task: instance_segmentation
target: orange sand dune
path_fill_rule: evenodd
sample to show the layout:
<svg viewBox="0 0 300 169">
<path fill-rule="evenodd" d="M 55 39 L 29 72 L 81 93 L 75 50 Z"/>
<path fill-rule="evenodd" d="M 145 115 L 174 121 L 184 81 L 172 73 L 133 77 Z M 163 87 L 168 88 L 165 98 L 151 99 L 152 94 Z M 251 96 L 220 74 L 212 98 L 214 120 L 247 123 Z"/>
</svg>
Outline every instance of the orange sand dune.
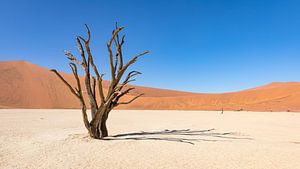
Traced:
<svg viewBox="0 0 300 169">
<path fill-rule="evenodd" d="M 136 86 L 137 90 L 131 94 L 145 93 L 145 97 L 141 98 L 129 105 L 120 106 L 121 109 L 157 109 L 180 110 L 222 110 L 238 110 L 261 111 L 300 111 L 300 82 L 289 82 L 287 83 L 272 83 L 264 86 L 237 92 L 218 94 L 207 94 L 184 92 Z M 0 63 L 0 108 L 79 108 L 79 103 L 59 79 L 47 69 L 24 61 L 6 61 Z M 67 80 L 73 84 L 75 83 L 71 74 L 62 73 Z M 107 88 L 109 81 L 104 81 L 104 87 Z"/>
</svg>

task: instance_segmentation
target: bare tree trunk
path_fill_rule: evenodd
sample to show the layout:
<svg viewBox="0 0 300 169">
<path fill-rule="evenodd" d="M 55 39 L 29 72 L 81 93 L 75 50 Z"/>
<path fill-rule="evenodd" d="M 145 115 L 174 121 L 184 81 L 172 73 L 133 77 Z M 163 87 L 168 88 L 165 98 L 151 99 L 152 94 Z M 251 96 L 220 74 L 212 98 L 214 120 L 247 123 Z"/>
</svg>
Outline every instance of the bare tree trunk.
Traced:
<svg viewBox="0 0 300 169">
<path fill-rule="evenodd" d="M 102 135 L 103 137 L 107 137 L 108 136 L 108 132 L 106 124 L 106 120 L 102 122 L 101 125 L 101 129 Z"/>
<path fill-rule="evenodd" d="M 99 139 L 103 138 L 102 134 L 97 125 L 95 128 L 95 126 L 91 126 L 91 128 L 90 133 L 89 133 L 92 138 Z"/>
<path fill-rule="evenodd" d="M 122 75 L 123 76 L 129 66 L 136 62 L 139 57 L 148 53 L 148 51 L 142 53 L 135 56 L 124 65 L 123 60 L 122 47 L 124 43 L 124 34 L 120 39 L 119 32 L 124 28 L 116 26 L 117 27 L 113 31 L 110 39 L 106 46 L 109 54 L 111 74 L 111 81 L 106 96 L 104 95 L 102 83 L 102 78 L 103 74 L 99 74 L 98 69 L 94 63 L 92 54 L 89 45 L 91 37 L 89 28 L 86 25 L 88 37 L 87 40 L 80 36 L 76 37 L 77 44 L 81 57 L 81 61 L 77 60 L 71 52 L 65 51 L 66 55 L 71 62 L 70 65 L 78 87 L 73 87 L 54 69 L 50 70 L 56 74 L 79 100 L 81 104 L 83 119 L 85 125 L 91 137 L 97 139 L 101 139 L 108 136 L 108 131 L 106 123 L 110 112 L 113 108 L 121 104 L 128 104 L 144 94 L 138 95 L 125 102 L 119 102 L 120 98 L 127 94 L 135 88 L 131 87 L 127 88 L 128 83 L 135 80 L 133 77 L 142 73 L 135 71 L 130 71 L 121 84 Z M 84 83 L 88 100 L 89 106 L 86 105 L 86 102 L 84 98 L 79 76 L 78 76 L 76 64 L 77 65 L 81 66 L 84 72 Z M 88 106 L 91 109 L 91 115 L 92 119 L 89 121 L 86 112 Z M 98 85 L 99 99 L 96 98 L 96 85 Z M 115 50 L 110 49 L 114 44 Z M 91 70 L 93 75 L 95 73 L 95 77 L 91 75 Z"/>
<path fill-rule="evenodd" d="M 111 110 L 112 109 L 108 109 L 104 114 L 101 121 L 100 127 L 103 137 L 107 137 L 108 135 L 108 131 L 106 123 L 107 123 L 108 115 Z"/>
</svg>

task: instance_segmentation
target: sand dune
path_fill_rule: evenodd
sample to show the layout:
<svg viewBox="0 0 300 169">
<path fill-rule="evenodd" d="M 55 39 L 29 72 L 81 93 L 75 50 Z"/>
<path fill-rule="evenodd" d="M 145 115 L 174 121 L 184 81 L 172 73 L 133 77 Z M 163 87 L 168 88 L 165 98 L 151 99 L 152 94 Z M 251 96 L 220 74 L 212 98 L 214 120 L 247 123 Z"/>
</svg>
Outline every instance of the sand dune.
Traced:
<svg viewBox="0 0 300 169">
<path fill-rule="evenodd" d="M 137 90 L 131 94 L 145 93 L 146 95 L 132 104 L 120 107 L 122 109 L 157 109 L 180 110 L 222 110 L 220 109 L 229 110 L 266 111 L 300 111 L 300 83 L 296 82 L 290 82 L 286 83 L 273 83 L 263 86 L 243 91 L 219 94 L 208 94 L 184 92 L 136 86 Z M 48 69 L 23 61 L 7 61 L 5 62 L 0 62 L 0 108 L 78 108 L 79 104 L 60 80 L 52 73 Z M 74 81 L 72 75 L 63 73 L 64 77 L 74 85 Z M 109 82 L 105 80 L 104 85 L 106 89 Z"/>
<path fill-rule="evenodd" d="M 80 110 L 19 110 L 12 109 L 8 110 L 0 110 L 0 168 L 6 169 L 13 168 L 45 168 L 49 169 L 60 168 L 97 168 L 113 169 L 117 168 L 130 169 L 139 169 L 143 168 L 154 169 L 193 169 L 197 168 L 210 169 L 300 169 L 300 125 L 300 113 L 256 112 L 227 112 L 223 114 L 219 112 L 191 111 L 168 111 L 140 110 L 136 111 L 128 110 L 115 110 L 111 113 L 108 123 L 110 135 L 106 140 L 97 140 L 89 138 L 83 125 Z"/>
</svg>

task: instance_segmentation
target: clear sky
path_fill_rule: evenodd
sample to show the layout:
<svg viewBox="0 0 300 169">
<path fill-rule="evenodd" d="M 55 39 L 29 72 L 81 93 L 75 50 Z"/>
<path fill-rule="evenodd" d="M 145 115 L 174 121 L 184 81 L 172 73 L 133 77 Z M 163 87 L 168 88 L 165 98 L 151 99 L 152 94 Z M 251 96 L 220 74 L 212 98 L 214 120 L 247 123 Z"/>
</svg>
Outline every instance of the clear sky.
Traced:
<svg viewBox="0 0 300 169">
<path fill-rule="evenodd" d="M 92 47 L 96 61 L 109 79 L 108 62 L 108 57 L 105 45 L 117 20 L 120 25 L 125 26 L 126 39 L 125 52 L 127 58 L 145 50 L 151 50 L 150 54 L 139 60 L 134 67 L 143 73 L 134 84 L 146 86 L 197 92 L 225 92 L 236 91 L 276 81 L 300 81 L 300 0 L 250 0 L 246 1 L 240 0 L 164 0 L 116 0 L 112 1 L 72 0 L 30 0 L 0 0 L 0 19 L 1 23 L 0 32 L 1 37 L 0 44 L 0 60 L 25 60 L 49 68 L 55 68 L 61 71 L 70 72 L 63 51 L 65 49 L 76 53 L 75 35 L 84 35 L 85 31 L 84 24 L 86 23 L 90 26 L 92 33 Z"/>
</svg>

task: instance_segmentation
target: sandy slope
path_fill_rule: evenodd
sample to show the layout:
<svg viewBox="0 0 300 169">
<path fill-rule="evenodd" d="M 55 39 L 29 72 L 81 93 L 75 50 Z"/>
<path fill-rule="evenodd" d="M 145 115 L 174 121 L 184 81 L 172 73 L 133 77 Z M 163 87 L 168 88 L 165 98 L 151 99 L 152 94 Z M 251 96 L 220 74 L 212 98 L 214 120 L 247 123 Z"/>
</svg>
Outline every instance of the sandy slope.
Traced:
<svg viewBox="0 0 300 169">
<path fill-rule="evenodd" d="M 123 110 L 113 111 L 109 120 L 110 135 L 115 136 L 103 141 L 89 139 L 83 126 L 79 110 L 20 110 L 15 109 L 7 110 L 2 109 L 0 113 L 0 168 L 6 169 L 13 168 L 103 168 L 107 169 L 114 168 L 172 168 L 235 169 L 300 169 L 300 113 L 252 112 L 226 112 L 222 115 L 218 112 L 176 111 L 143 111 Z"/>
<path fill-rule="evenodd" d="M 290 82 L 288 83 L 274 83 L 264 86 L 238 92 L 219 94 L 192 93 L 136 86 L 137 90 L 127 97 L 132 97 L 138 93 L 145 93 L 145 97 L 143 97 L 132 104 L 120 107 L 122 109 L 148 109 L 188 110 L 221 110 L 222 108 L 226 110 L 234 110 L 269 111 L 300 111 L 300 82 Z M 72 95 L 67 87 L 52 73 L 49 70 L 25 61 L 9 61 L 5 62 L 0 62 L 0 108 L 79 108 L 79 102 Z M 74 84 L 73 76 L 68 74 L 62 73 L 70 83 Z M 104 82 L 105 92 L 109 82 Z"/>
</svg>

